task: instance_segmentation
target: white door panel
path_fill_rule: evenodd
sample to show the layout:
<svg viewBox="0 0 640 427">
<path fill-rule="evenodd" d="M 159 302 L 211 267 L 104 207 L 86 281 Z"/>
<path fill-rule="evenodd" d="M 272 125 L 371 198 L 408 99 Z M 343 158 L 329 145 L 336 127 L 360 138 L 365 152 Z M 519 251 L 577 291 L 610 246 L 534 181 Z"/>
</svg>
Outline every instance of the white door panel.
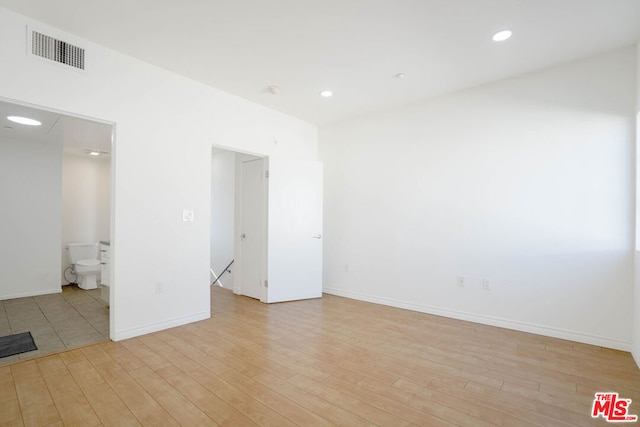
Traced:
<svg viewBox="0 0 640 427">
<path fill-rule="evenodd" d="M 269 158 L 268 199 L 268 276 L 267 303 L 322 297 L 322 164 L 318 162 Z"/>
<path fill-rule="evenodd" d="M 265 300 L 264 283 L 266 276 L 265 267 L 266 255 L 266 191 L 264 179 L 264 159 L 244 162 L 242 168 L 242 214 L 241 261 L 240 294 L 264 301 Z"/>
</svg>

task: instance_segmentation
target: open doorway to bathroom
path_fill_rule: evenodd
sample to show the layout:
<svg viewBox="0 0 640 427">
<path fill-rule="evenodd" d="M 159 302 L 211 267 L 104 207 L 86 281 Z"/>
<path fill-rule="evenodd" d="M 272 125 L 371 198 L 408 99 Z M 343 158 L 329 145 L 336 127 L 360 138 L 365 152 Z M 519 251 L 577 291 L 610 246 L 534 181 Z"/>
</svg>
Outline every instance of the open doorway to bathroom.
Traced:
<svg viewBox="0 0 640 427">
<path fill-rule="evenodd" d="M 109 339 L 110 311 L 106 296 L 101 290 L 101 271 L 99 261 L 96 269 L 97 285 L 94 289 L 82 289 L 75 284 L 82 278 L 71 270 L 67 247 L 69 243 L 109 243 L 111 234 L 112 144 L 113 124 L 84 118 L 0 98 L 0 194 L 3 202 L 0 211 L 0 297 L 0 337 L 30 332 L 37 350 L 0 358 L 0 365 Z M 35 119 L 41 125 L 29 126 L 7 120 L 8 115 Z M 99 259 L 99 251 L 94 258 Z"/>
</svg>

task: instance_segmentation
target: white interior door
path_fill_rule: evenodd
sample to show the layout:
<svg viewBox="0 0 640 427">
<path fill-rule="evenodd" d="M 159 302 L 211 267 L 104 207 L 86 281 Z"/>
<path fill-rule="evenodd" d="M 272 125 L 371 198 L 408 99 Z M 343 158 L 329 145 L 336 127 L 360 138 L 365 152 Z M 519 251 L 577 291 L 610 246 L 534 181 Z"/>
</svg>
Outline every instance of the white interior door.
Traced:
<svg viewBox="0 0 640 427">
<path fill-rule="evenodd" d="M 322 174 L 322 166 L 321 162 L 291 160 L 275 158 L 269 158 L 268 199 L 268 276 L 267 303 L 322 297 L 322 194 L 323 189 Z"/>
<path fill-rule="evenodd" d="M 242 174 L 241 255 L 240 294 L 264 301 L 266 300 L 264 282 L 266 278 L 266 200 L 264 176 L 264 159 L 242 162 Z"/>
</svg>

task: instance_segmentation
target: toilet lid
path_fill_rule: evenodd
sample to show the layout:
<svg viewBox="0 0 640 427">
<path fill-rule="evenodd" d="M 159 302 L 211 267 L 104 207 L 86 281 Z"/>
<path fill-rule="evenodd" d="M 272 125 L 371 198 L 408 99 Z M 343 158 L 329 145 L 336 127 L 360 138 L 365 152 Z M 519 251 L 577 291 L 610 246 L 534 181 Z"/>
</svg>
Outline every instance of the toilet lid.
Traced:
<svg viewBox="0 0 640 427">
<path fill-rule="evenodd" d="M 92 266 L 99 265 L 100 263 L 100 261 L 96 259 L 81 259 L 83 260 L 78 260 L 76 264 L 82 266 Z"/>
</svg>

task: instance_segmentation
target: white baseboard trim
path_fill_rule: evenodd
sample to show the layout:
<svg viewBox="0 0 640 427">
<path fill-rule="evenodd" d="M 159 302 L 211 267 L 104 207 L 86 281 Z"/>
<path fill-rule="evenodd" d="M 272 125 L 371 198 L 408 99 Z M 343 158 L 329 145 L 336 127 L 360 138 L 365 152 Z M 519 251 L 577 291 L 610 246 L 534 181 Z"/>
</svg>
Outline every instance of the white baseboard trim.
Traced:
<svg viewBox="0 0 640 427">
<path fill-rule="evenodd" d="M 145 326 L 132 328 L 123 330 L 116 330 L 111 335 L 111 339 L 114 341 L 118 341 L 155 332 L 203 320 L 210 318 L 210 310 L 202 312 L 156 323 L 150 324 Z"/>
<path fill-rule="evenodd" d="M 632 351 L 632 355 L 639 369 L 640 367 L 640 343 L 636 343 Z"/>
<path fill-rule="evenodd" d="M 356 292 L 347 291 L 328 287 L 324 287 L 323 292 L 329 294 L 384 305 L 430 314 L 488 325 L 567 340 L 630 352 L 632 347 L 630 342 L 623 341 L 557 328 L 483 315 L 408 302 L 390 298 L 373 296 Z M 640 359 L 640 352 L 634 355 L 637 363 Z"/>
<path fill-rule="evenodd" d="M 38 292 L 29 292 L 14 294 L 4 295 L 0 295 L 0 300 L 14 299 L 19 298 L 31 297 L 43 295 L 55 294 L 63 292 L 61 287 L 60 287 L 55 289 L 36 291 Z"/>
</svg>

